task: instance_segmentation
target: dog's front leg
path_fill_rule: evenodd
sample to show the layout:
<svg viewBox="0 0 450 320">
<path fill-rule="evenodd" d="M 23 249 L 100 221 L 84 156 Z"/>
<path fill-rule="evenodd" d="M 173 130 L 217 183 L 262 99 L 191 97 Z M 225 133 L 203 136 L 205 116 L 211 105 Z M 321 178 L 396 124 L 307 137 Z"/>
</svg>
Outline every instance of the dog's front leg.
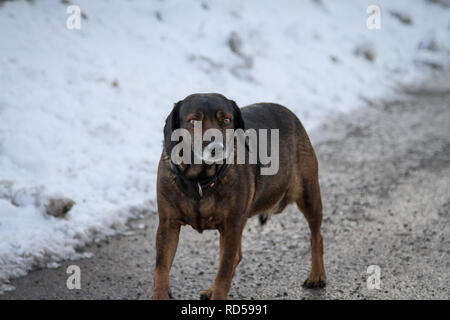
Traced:
<svg viewBox="0 0 450 320">
<path fill-rule="evenodd" d="M 156 239 L 156 262 L 154 278 L 154 292 L 153 299 L 167 299 L 171 298 L 170 293 L 170 286 L 169 282 L 170 270 L 176 251 L 179 239 L 180 225 L 171 221 L 170 219 L 160 219 Z"/>
<path fill-rule="evenodd" d="M 223 230 L 219 230 L 221 235 L 221 244 L 219 268 L 215 281 L 212 287 L 213 291 L 211 297 L 212 300 L 223 300 L 227 299 L 227 296 L 230 289 L 235 268 L 240 260 L 240 251 L 241 238 L 244 226 L 245 226 L 245 221 L 228 223 Z M 239 259 L 237 259 L 238 255 Z"/>
</svg>

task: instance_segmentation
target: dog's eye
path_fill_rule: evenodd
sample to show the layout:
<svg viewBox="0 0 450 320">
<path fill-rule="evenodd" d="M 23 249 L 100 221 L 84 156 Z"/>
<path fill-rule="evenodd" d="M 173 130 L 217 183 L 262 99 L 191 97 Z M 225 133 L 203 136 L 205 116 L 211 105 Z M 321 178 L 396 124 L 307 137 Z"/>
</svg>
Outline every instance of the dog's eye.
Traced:
<svg viewBox="0 0 450 320">
<path fill-rule="evenodd" d="M 189 120 L 190 124 L 195 125 L 197 122 L 198 121 L 194 119 L 190 119 L 192 120 Z"/>
<path fill-rule="evenodd" d="M 226 118 L 223 120 L 223 124 L 226 125 L 228 125 L 231 121 L 231 119 L 230 118 Z"/>
</svg>

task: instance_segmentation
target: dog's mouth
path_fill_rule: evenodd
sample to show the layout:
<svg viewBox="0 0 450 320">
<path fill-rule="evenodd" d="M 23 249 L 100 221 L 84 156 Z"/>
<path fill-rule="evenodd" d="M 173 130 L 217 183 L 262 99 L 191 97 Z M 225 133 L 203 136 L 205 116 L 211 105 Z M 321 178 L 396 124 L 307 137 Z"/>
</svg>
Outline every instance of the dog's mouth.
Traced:
<svg viewBox="0 0 450 320">
<path fill-rule="evenodd" d="M 216 174 L 218 170 L 226 161 L 228 154 L 224 145 L 220 142 L 214 142 L 214 141 L 203 147 L 203 153 L 198 152 L 197 154 L 193 149 L 194 164 L 185 164 L 184 172 L 187 177 L 191 179 L 201 180 L 205 180 L 212 177 Z"/>
<path fill-rule="evenodd" d="M 200 181 L 207 180 L 212 177 L 216 174 L 221 165 L 215 164 L 216 163 L 209 165 L 203 163 L 201 164 L 197 164 L 181 165 L 182 170 L 184 175 L 190 179 Z"/>
<path fill-rule="evenodd" d="M 216 142 L 214 141 L 203 147 L 203 152 L 196 152 L 195 148 L 193 151 L 194 160 L 194 164 L 198 164 L 203 163 L 207 165 L 221 164 L 225 162 L 228 158 L 230 154 L 227 149 L 222 142 Z"/>
<path fill-rule="evenodd" d="M 222 142 L 214 141 L 204 145 L 198 153 L 192 145 L 191 152 L 191 163 L 186 163 L 184 162 L 177 164 L 183 174 L 190 179 L 200 181 L 207 180 L 215 175 L 218 171 L 227 161 L 230 156 L 230 153 Z"/>
</svg>

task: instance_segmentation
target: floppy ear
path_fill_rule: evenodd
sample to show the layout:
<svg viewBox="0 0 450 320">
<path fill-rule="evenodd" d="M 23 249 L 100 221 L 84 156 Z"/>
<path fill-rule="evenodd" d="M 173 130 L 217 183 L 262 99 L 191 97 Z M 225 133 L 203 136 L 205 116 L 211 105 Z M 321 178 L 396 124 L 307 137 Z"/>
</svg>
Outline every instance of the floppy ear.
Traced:
<svg viewBox="0 0 450 320">
<path fill-rule="evenodd" d="M 167 118 L 166 119 L 164 129 L 164 148 L 169 157 L 173 148 L 178 142 L 179 141 L 171 141 L 171 136 L 173 131 L 179 128 L 180 123 L 179 122 L 179 110 L 181 106 L 182 102 L 183 101 L 178 101 L 174 106 L 171 112 Z"/>
<path fill-rule="evenodd" d="M 235 101 L 231 100 L 229 100 L 231 103 L 233 107 L 234 111 L 234 116 L 235 128 L 233 129 L 238 129 L 240 128 L 245 131 L 245 126 L 244 121 L 242 117 L 240 109 L 237 105 Z"/>
</svg>

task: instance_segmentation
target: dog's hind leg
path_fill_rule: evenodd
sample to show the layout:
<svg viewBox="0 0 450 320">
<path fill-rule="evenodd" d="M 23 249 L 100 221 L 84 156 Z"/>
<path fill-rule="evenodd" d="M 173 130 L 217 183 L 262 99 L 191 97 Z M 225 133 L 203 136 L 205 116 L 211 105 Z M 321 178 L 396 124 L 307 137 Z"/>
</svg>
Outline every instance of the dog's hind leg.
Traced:
<svg viewBox="0 0 450 320">
<path fill-rule="evenodd" d="M 311 252 L 312 262 L 310 274 L 303 284 L 303 286 L 307 288 L 326 287 L 326 275 L 323 260 L 323 241 L 320 229 L 322 220 L 322 206 L 319 182 L 317 172 L 315 173 L 312 179 L 304 181 L 303 188 L 300 198 L 297 201 L 297 205 L 304 215 L 308 223 L 311 234 L 310 240 L 311 244 Z"/>
</svg>

